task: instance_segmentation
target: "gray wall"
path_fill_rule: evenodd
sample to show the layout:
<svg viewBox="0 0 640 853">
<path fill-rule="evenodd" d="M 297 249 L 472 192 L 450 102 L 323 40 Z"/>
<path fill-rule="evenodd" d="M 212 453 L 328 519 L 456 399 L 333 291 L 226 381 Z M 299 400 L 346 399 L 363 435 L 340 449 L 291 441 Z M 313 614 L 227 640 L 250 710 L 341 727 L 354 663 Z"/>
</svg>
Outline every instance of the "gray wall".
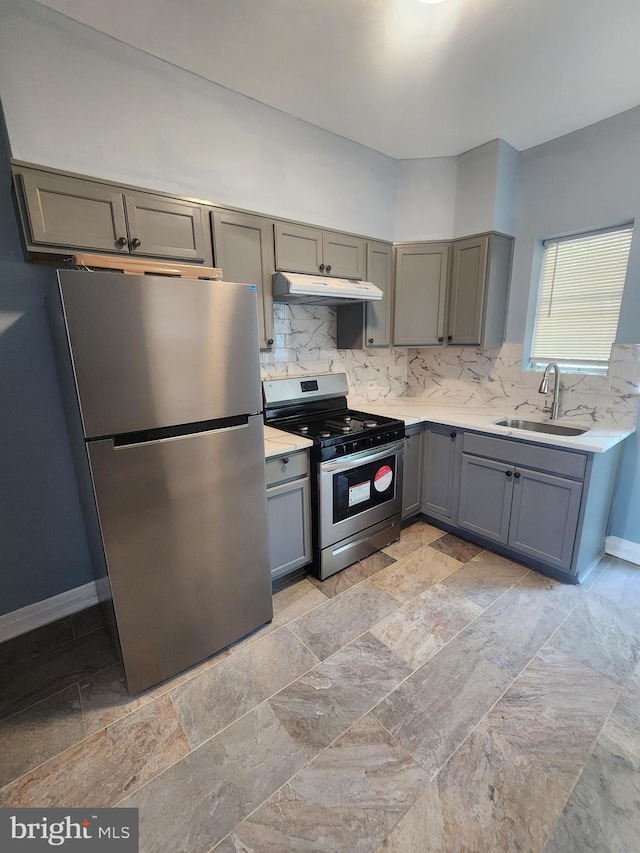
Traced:
<svg viewBox="0 0 640 853">
<path fill-rule="evenodd" d="M 0 584 L 0 615 L 83 584 L 93 580 L 75 482 L 45 313 L 44 296 L 47 289 L 54 286 L 55 275 L 52 269 L 24 264 L 10 191 L 9 155 L 3 117 L 0 111 L 0 409 Z"/>
<path fill-rule="evenodd" d="M 29 0 L 0 0 L 0 85 L 13 157 L 107 179 L 205 199 L 389 240 L 393 238 L 396 160 L 301 121 L 145 54 Z"/>
<path fill-rule="evenodd" d="M 530 341 L 540 264 L 541 238 L 612 225 L 635 219 L 640 225 L 640 107 L 521 153 L 518 192 L 516 237 L 507 331 L 507 341 Z M 637 433 L 626 441 L 610 524 L 610 534 L 640 544 L 640 437 Z M 638 343 L 640 339 L 640 233 L 637 227 L 633 239 L 617 337 L 618 343 Z"/>
<path fill-rule="evenodd" d="M 395 206 L 395 222 L 394 241 L 412 241 L 452 239 L 454 235 L 456 196 L 457 164 L 458 157 L 444 157 L 440 158 L 416 159 L 397 161 L 397 180 Z"/>
</svg>

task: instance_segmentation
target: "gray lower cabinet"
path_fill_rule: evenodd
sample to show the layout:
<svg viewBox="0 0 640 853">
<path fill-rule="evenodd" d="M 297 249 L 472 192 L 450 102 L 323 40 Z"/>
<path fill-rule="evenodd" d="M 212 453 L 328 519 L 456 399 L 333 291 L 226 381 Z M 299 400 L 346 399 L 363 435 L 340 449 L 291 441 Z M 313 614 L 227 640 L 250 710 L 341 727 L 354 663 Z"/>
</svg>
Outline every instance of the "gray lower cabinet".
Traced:
<svg viewBox="0 0 640 853">
<path fill-rule="evenodd" d="M 398 346 L 422 346 L 443 344 L 444 338 L 446 299 L 450 246 L 446 243 L 421 243 L 397 246 L 395 250 L 395 291 L 393 343 Z"/>
<path fill-rule="evenodd" d="M 449 523 L 455 523 L 458 513 L 461 433 L 454 428 L 429 424 L 423 435 L 423 478 L 421 508 L 423 513 L 428 514 Z"/>
<path fill-rule="evenodd" d="M 564 571 L 571 571 L 574 552 L 579 530 L 584 483 L 590 472 L 586 454 L 530 444 L 497 437 L 467 433 L 464 437 L 464 451 L 462 458 L 460 500 L 458 527 L 489 540 L 506 546 L 516 554 L 527 556 L 548 566 Z"/>
<path fill-rule="evenodd" d="M 383 291 L 383 299 L 377 302 L 363 303 L 342 306 L 337 309 L 337 346 L 341 349 L 364 349 L 391 346 L 391 333 L 393 294 L 393 244 L 369 241 L 366 248 L 366 280 L 372 282 Z"/>
<path fill-rule="evenodd" d="M 487 539 L 507 545 L 511 549 L 562 570 L 570 570 L 577 530 L 583 486 L 581 482 L 522 467 L 463 454 L 459 527 L 480 535 Z"/>
<path fill-rule="evenodd" d="M 423 439 L 422 513 L 430 520 L 471 539 L 539 569 L 566 579 L 582 578 L 597 562 L 603 553 L 609 515 L 621 450 L 619 445 L 604 453 L 588 453 L 494 435 L 460 431 L 442 425 L 428 424 Z"/>
<path fill-rule="evenodd" d="M 423 426 L 420 424 L 406 427 L 405 449 L 403 463 L 403 493 L 402 518 L 406 519 L 420 512 L 421 508 L 422 462 L 422 448 Z"/>
<path fill-rule="evenodd" d="M 262 217 L 222 210 L 214 210 L 211 215 L 215 265 L 223 270 L 223 276 L 225 280 L 252 284 L 256 285 L 258 292 L 258 332 L 261 349 L 273 346 L 273 308 L 271 284 L 275 267 L 273 233 L 273 221 Z"/>
<path fill-rule="evenodd" d="M 311 518 L 308 451 L 305 450 L 267 461 L 267 499 L 271 574 L 274 581 L 309 563 L 311 559 Z"/>
<path fill-rule="evenodd" d="M 570 568 L 577 531 L 583 487 L 583 483 L 523 468 L 516 468 L 514 472 L 513 495 L 508 545 L 515 550 L 558 568 L 566 570 Z"/>
<path fill-rule="evenodd" d="M 470 531 L 493 541 L 506 544 L 508 540 L 513 484 L 513 470 L 510 466 L 497 461 L 479 458 L 465 454 L 462 458 L 460 495 L 458 525 L 461 529 Z"/>
<path fill-rule="evenodd" d="M 14 166 L 18 203 L 27 250 L 31 252 L 71 253 L 78 250 L 127 254 L 188 261 L 192 263 L 211 263 L 210 245 L 204 229 L 204 209 L 202 205 L 151 193 L 140 192 L 66 175 Z"/>
<path fill-rule="evenodd" d="M 285 222 L 275 222 L 275 254 L 276 270 L 312 274 L 320 272 L 331 276 L 344 278 L 363 279 L 365 270 L 365 240 L 354 236 Z"/>
</svg>

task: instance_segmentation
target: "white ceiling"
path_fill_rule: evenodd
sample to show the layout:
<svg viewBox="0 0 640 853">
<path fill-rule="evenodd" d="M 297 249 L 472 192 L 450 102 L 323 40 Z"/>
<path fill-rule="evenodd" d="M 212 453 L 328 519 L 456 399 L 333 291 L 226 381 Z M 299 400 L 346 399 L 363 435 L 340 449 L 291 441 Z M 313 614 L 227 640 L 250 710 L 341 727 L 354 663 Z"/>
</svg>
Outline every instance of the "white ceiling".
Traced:
<svg viewBox="0 0 640 853">
<path fill-rule="evenodd" d="M 450 0 L 431 6 L 415 0 L 98 0 L 39 0 L 39 2 L 146 52 L 308 122 L 399 159 L 455 155 L 500 136 L 520 151 L 640 104 L 640 0 Z"/>
</svg>

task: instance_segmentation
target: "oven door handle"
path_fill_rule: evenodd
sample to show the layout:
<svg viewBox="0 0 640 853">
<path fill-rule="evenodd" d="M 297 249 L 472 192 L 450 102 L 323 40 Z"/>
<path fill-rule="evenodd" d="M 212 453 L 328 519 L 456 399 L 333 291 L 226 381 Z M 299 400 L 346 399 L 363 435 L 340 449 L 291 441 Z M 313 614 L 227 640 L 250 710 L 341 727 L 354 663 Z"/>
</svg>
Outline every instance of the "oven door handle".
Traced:
<svg viewBox="0 0 640 853">
<path fill-rule="evenodd" d="M 387 444 L 380 448 L 374 453 L 370 453 L 370 451 L 362 451 L 358 453 L 351 454 L 339 462 L 322 462 L 320 466 L 322 472 L 327 472 L 338 473 L 350 470 L 359 465 L 377 461 L 398 452 L 404 448 L 404 442 L 395 442 L 392 444 Z"/>
</svg>

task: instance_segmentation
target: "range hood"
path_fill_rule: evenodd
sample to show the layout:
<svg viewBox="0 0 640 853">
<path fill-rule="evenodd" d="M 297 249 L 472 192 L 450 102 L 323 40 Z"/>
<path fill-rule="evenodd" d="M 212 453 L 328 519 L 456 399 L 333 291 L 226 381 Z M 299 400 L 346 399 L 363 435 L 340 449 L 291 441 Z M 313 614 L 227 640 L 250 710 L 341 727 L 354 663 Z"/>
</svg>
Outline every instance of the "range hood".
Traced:
<svg viewBox="0 0 640 853">
<path fill-rule="evenodd" d="M 383 297 L 383 292 L 373 283 L 359 280 L 324 277 L 320 275 L 299 274 L 279 272 L 273 275 L 273 301 L 278 302 L 284 302 L 300 304 L 312 304 L 339 305 L 372 301 L 380 301 Z"/>
</svg>

